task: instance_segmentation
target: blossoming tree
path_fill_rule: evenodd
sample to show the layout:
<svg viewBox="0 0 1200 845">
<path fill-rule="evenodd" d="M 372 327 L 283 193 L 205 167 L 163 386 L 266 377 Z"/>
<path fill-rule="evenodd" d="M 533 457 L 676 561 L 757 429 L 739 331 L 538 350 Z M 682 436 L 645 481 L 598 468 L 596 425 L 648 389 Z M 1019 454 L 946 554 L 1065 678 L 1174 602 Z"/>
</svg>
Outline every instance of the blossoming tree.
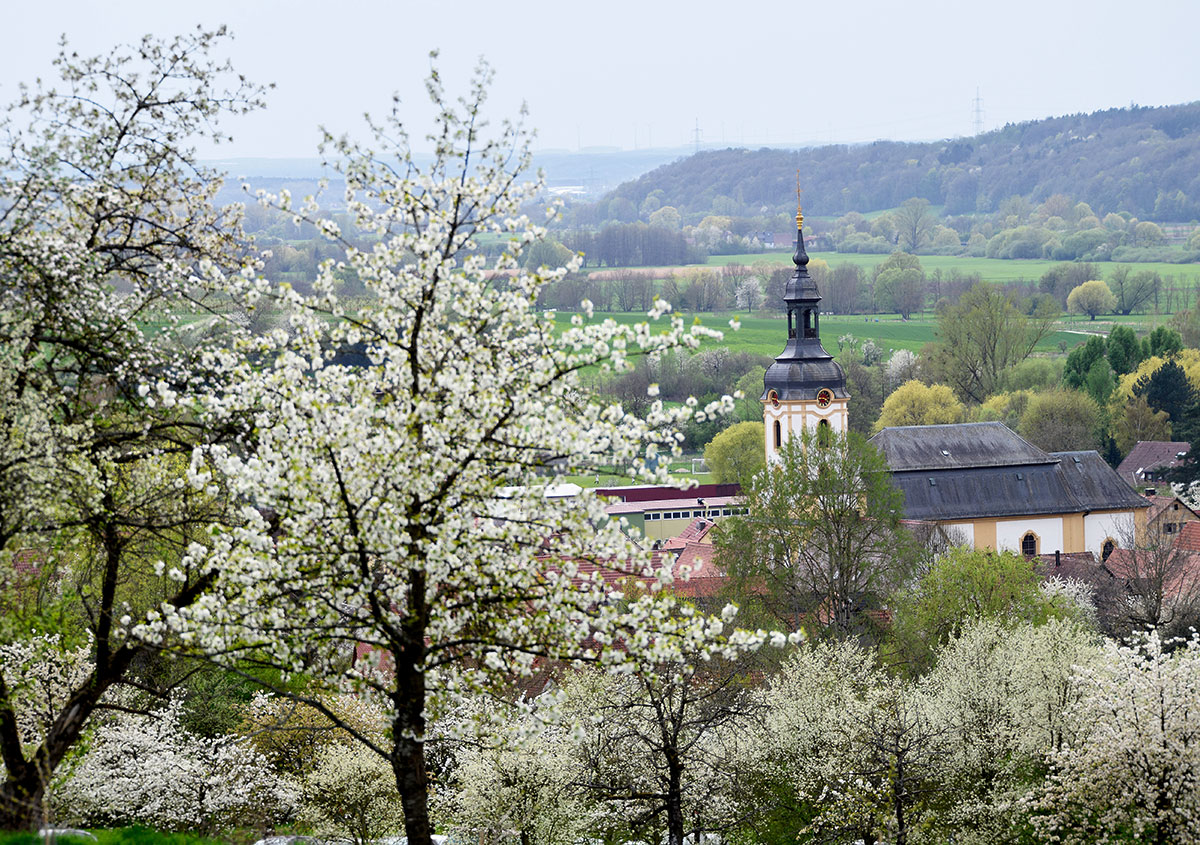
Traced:
<svg viewBox="0 0 1200 845">
<path fill-rule="evenodd" d="M 81 733 L 108 688 L 125 680 L 137 655 L 153 645 L 127 636 L 142 611 L 160 601 L 176 606 L 190 602 L 213 581 L 213 576 L 175 566 L 189 541 L 203 536 L 203 527 L 224 518 L 223 499 L 181 483 L 193 445 L 222 435 L 204 431 L 183 407 L 201 383 L 211 389 L 214 374 L 198 349 L 153 326 L 171 326 L 182 309 L 212 313 L 226 271 L 239 269 L 246 255 L 235 212 L 213 209 L 219 179 L 196 165 L 186 144 L 191 137 L 222 137 L 215 127 L 221 116 L 257 107 L 261 93 L 209 55 L 224 33 L 199 31 L 167 42 L 151 38 L 99 58 L 81 58 L 64 48 L 57 61 L 59 87 L 29 87 L 9 109 L 0 157 L 0 578 L 7 586 L 3 641 L 23 641 L 33 629 L 79 626 L 91 633 L 92 670 L 73 681 L 34 743 L 21 737 L 12 663 L 0 664 L 0 828 L 25 828 L 38 818 L 47 781 Z M 76 635 L 57 641 L 70 652 L 82 638 Z M 30 580 L 55 581 L 57 589 L 35 589 Z M 34 563 L 16 578 L 16 560 Z"/>
<path fill-rule="evenodd" d="M 248 305 L 274 296 L 291 312 L 289 330 L 272 333 L 253 350 L 255 363 L 231 358 L 235 387 L 211 396 L 207 411 L 214 424 L 249 413 L 257 423 L 244 448 L 199 451 L 192 482 L 202 488 L 214 478 L 198 461 L 207 454 L 245 508 L 246 525 L 216 536 L 211 552 L 200 549 L 187 563 L 220 573 L 221 589 L 187 610 L 164 613 L 156 626 L 226 651 L 370 691 L 388 704 L 391 722 L 386 740 L 358 737 L 392 764 L 410 843 L 429 843 L 426 733 L 430 720 L 470 694 L 512 695 L 512 683 L 549 661 L 596 662 L 615 670 L 630 665 L 631 656 L 718 637 L 724 624 L 649 595 L 671 575 L 658 571 L 589 490 L 573 497 L 554 496 L 554 483 L 565 474 L 616 462 L 640 479 L 666 481 L 665 470 L 650 470 L 657 454 L 677 448 L 674 425 L 695 411 L 655 402 L 643 420 L 617 405 L 594 405 L 579 387 L 581 370 L 625 369 L 632 356 L 697 344 L 705 331 L 673 317 L 664 329 L 590 321 L 582 313 L 560 332 L 552 315 L 536 309 L 537 292 L 567 270 L 522 270 L 522 252 L 545 234 L 522 210 L 540 191 L 539 181 L 523 182 L 529 159 L 525 132 L 510 123 L 489 139 L 482 112 L 489 75 L 484 67 L 459 105 L 448 104 L 435 70 L 427 86 L 438 112 L 431 163 L 419 165 L 397 113 L 373 127 L 374 147 L 328 137 L 326 149 L 340 154 L 353 230 L 345 232 L 310 202 L 295 210 L 286 194 L 265 200 L 293 211 L 345 246 L 345 260 L 324 265 L 310 297 L 257 278 L 245 278 L 239 292 Z M 627 571 L 649 585 L 648 595 L 621 600 L 602 569 Z M 352 305 L 336 297 L 339 271 L 354 272 L 369 294 Z M 490 264 L 480 250 L 485 238 L 502 250 Z M 665 317 L 670 306 L 660 302 L 650 316 Z"/>
</svg>

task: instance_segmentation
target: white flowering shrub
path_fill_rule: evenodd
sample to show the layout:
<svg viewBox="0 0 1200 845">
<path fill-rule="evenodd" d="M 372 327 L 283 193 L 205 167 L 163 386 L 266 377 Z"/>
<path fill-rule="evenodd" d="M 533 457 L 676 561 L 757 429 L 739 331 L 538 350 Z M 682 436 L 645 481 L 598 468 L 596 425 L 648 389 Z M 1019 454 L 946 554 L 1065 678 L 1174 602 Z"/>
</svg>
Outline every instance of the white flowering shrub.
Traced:
<svg viewBox="0 0 1200 845">
<path fill-rule="evenodd" d="M 1064 610 L 1066 618 L 1073 619 L 1085 627 L 1095 630 L 1099 630 L 1099 619 L 1096 605 L 1094 588 L 1089 584 L 1075 578 L 1061 578 L 1057 576 L 1049 576 L 1040 586 L 1041 593 L 1053 606 Z"/>
<path fill-rule="evenodd" d="M 181 700 L 175 700 L 163 709 L 146 715 L 121 712 L 106 717 L 95 728 L 86 753 L 55 791 L 54 802 L 58 819 L 86 826 L 121 826 L 139 824 L 163 830 L 192 830 L 210 833 L 240 826 L 267 827 L 291 815 L 300 797 L 296 788 L 273 772 L 266 759 L 244 741 L 230 737 L 208 738 L 189 733 L 180 723 Z"/>
<path fill-rule="evenodd" d="M 607 840 L 621 838 L 681 845 L 689 835 L 725 830 L 737 816 L 734 795 L 736 747 L 757 707 L 743 688 L 746 666 L 715 659 L 700 666 L 683 662 L 644 664 L 627 676 L 584 673 L 568 679 L 565 688 L 568 709 L 576 726 L 571 736 L 572 786 L 589 811 L 580 817 L 590 835 Z"/>
<path fill-rule="evenodd" d="M 302 780 L 303 800 L 299 821 L 321 837 L 348 837 L 355 843 L 367 843 L 383 837 L 397 835 L 404 827 L 403 808 L 395 787 L 395 778 L 389 762 L 361 744 L 331 743 L 315 756 L 312 769 Z"/>
<path fill-rule="evenodd" d="M 757 786 L 742 800 L 751 828 L 770 824 L 780 836 L 818 841 L 904 841 L 928 824 L 934 812 L 939 764 L 946 752 L 947 731 L 927 691 L 888 674 L 876 662 L 874 654 L 849 641 L 824 643 L 798 652 L 759 694 L 765 710 L 739 763 L 744 779 Z"/>
<path fill-rule="evenodd" d="M 1081 670 L 1078 679 L 1084 695 L 1068 712 L 1078 731 L 1075 736 L 1049 756 L 1049 778 L 1028 803 L 1035 831 L 1047 840 L 1064 843 L 1151 842 L 1162 843 L 1200 841 L 1200 638 L 1194 637 L 1170 651 L 1157 634 L 1151 631 L 1129 645 L 1106 644 L 1103 662 Z"/>
<path fill-rule="evenodd" d="M 896 349 L 883 367 L 889 391 L 894 389 L 909 380 L 917 378 L 918 356 L 910 350 L 902 349 Z"/>
<path fill-rule="evenodd" d="M 1073 621 L 1051 620 L 1038 626 L 985 619 L 973 622 L 938 651 L 936 665 L 921 682 L 944 730 L 944 754 L 939 762 L 939 812 L 930 827 L 943 837 L 966 843 L 1006 843 L 1024 818 L 1023 801 L 1044 774 L 1044 759 L 1075 732 L 1069 709 L 1083 694 L 1074 677 L 1079 667 L 1094 664 L 1102 656 L 1097 634 Z"/>
<path fill-rule="evenodd" d="M 535 711 L 520 718 L 527 724 L 516 726 L 504 739 L 496 738 L 489 742 L 470 742 L 457 745 L 447 783 L 439 788 L 435 807 L 449 830 L 468 840 L 498 841 L 510 837 L 517 841 L 553 845 L 579 842 L 592 811 L 576 788 L 577 769 L 574 765 L 569 731 L 562 725 L 543 722 Z"/>
<path fill-rule="evenodd" d="M 860 349 L 862 363 L 866 366 L 872 366 L 880 362 L 883 356 L 883 349 L 872 340 L 866 340 L 862 345 Z"/>
</svg>

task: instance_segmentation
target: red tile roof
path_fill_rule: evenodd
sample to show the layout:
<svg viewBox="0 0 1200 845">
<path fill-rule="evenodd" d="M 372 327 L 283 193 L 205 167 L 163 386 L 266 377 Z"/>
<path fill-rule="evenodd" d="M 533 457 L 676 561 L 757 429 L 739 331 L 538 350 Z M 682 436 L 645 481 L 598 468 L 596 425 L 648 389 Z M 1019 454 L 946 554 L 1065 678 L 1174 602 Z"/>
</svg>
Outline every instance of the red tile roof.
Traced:
<svg viewBox="0 0 1200 845">
<path fill-rule="evenodd" d="M 1181 530 L 1174 540 L 1173 547 L 1184 551 L 1193 552 L 1200 552 L 1200 522 L 1189 522 L 1184 524 Z"/>
<path fill-rule="evenodd" d="M 694 500 L 698 498 L 707 499 L 711 497 L 732 497 L 740 494 L 740 485 L 734 484 L 703 484 L 686 489 L 665 486 L 647 485 L 636 485 L 625 487 L 600 488 L 596 490 L 596 495 L 617 500 L 621 502 L 655 502 L 677 500 Z"/>
<path fill-rule="evenodd" d="M 1180 549 L 1176 546 L 1170 549 L 1138 550 L 1116 549 L 1106 561 L 1106 566 L 1111 569 L 1116 577 L 1127 582 L 1163 578 L 1162 588 L 1165 596 L 1173 598 L 1182 594 L 1192 595 L 1200 581 L 1200 552 Z"/>
<path fill-rule="evenodd" d="M 1113 574 L 1104 568 L 1091 551 L 1075 553 L 1043 554 L 1035 556 L 1034 569 L 1044 577 L 1056 576 L 1062 578 L 1070 578 L 1090 583 L 1098 578 L 1111 580 Z"/>
<path fill-rule="evenodd" d="M 690 543 L 697 542 L 703 542 L 715 523 L 711 520 L 702 517 L 693 519 L 691 523 L 677 536 L 669 539 L 663 544 L 662 548 L 667 551 L 677 551 L 681 550 Z"/>
<path fill-rule="evenodd" d="M 13 570 L 20 575 L 37 575 L 45 558 L 44 551 L 37 549 L 27 548 L 16 551 L 13 557 Z"/>
<path fill-rule="evenodd" d="M 726 575 L 715 563 L 716 550 L 711 544 L 696 542 L 687 542 L 672 567 L 672 574 L 675 580 L 672 589 L 678 595 L 700 598 L 712 597 L 719 593 L 726 580 Z"/>
</svg>

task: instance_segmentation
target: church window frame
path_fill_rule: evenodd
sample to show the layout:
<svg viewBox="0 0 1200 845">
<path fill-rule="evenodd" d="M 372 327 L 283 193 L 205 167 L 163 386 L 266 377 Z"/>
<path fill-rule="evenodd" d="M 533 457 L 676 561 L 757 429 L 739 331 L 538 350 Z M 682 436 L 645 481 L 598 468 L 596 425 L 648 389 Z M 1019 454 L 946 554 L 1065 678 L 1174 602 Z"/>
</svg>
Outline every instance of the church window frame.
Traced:
<svg viewBox="0 0 1200 845">
<path fill-rule="evenodd" d="M 1035 556 L 1039 553 L 1040 539 L 1034 531 L 1028 530 L 1022 537 L 1020 542 L 1021 554 L 1026 557 L 1031 557 Z"/>
</svg>

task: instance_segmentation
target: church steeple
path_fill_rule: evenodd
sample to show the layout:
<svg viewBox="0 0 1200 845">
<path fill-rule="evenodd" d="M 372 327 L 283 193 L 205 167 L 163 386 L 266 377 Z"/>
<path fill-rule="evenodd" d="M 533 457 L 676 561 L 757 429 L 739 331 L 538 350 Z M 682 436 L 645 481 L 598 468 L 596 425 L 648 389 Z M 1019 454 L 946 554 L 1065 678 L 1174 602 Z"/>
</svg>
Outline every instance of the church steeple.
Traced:
<svg viewBox="0 0 1200 845">
<path fill-rule="evenodd" d="M 819 430 L 826 425 L 833 431 L 846 432 L 847 422 L 845 376 L 841 367 L 821 345 L 819 333 L 820 293 L 807 268 L 809 260 L 803 240 L 803 217 L 798 188 L 796 249 L 793 259 L 796 269 L 786 285 L 783 297 L 787 315 L 787 341 L 783 351 L 766 372 L 762 397 L 766 427 L 766 450 L 770 460 L 789 436 L 805 427 Z"/>
</svg>

